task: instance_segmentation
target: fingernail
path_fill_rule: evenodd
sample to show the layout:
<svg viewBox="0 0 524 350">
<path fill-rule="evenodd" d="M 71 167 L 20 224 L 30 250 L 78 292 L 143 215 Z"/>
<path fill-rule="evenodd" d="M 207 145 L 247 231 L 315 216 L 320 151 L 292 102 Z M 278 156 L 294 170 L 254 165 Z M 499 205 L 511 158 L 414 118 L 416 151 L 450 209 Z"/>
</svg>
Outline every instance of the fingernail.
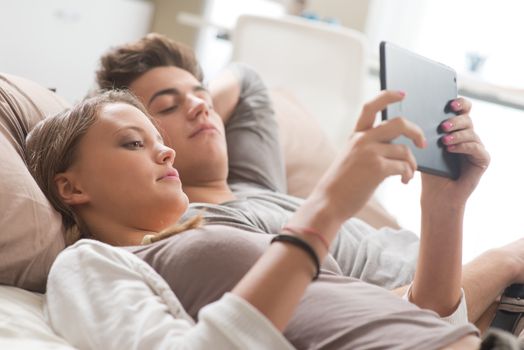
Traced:
<svg viewBox="0 0 524 350">
<path fill-rule="evenodd" d="M 402 97 L 403 97 L 407 94 L 403 91 L 398 91 L 399 95 Z"/>
<path fill-rule="evenodd" d="M 448 151 L 451 151 L 455 149 L 456 147 L 456 145 L 449 145 L 451 146 L 447 146 Z"/>
<path fill-rule="evenodd" d="M 445 144 L 448 144 L 452 142 L 454 138 L 452 135 L 447 135 L 443 137 L 443 140 Z"/>
<path fill-rule="evenodd" d="M 426 139 L 425 138 L 422 142 L 422 147 L 425 148 L 426 148 L 428 144 Z"/>
<path fill-rule="evenodd" d="M 443 123 L 442 124 L 442 128 L 446 131 L 450 131 L 453 126 L 453 124 L 451 122 L 447 121 Z"/>
<path fill-rule="evenodd" d="M 461 104 L 456 100 L 455 100 L 451 102 L 451 107 L 456 111 L 460 110 L 461 106 Z"/>
</svg>

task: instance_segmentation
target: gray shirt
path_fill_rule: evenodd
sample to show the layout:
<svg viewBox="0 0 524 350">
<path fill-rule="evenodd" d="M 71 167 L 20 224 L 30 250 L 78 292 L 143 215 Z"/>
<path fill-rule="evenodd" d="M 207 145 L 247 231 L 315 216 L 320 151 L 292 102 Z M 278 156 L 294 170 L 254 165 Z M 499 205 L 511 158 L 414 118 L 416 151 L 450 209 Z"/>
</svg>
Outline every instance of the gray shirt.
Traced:
<svg viewBox="0 0 524 350">
<path fill-rule="evenodd" d="M 324 263 L 318 280 L 308 286 L 291 320 L 284 331 L 284 336 L 298 349 L 351 350 L 360 349 L 441 349 L 469 334 L 477 334 L 473 325 L 453 326 L 441 320 L 434 312 L 423 310 L 384 289 L 341 274 L 336 263 L 329 256 Z M 154 268 L 167 282 L 190 316 L 196 319 L 202 307 L 220 299 L 222 295 L 232 289 L 263 253 L 267 250 L 271 236 L 265 233 L 249 232 L 228 226 L 208 225 L 202 228 L 187 231 L 149 245 L 128 248 Z M 279 291 L 272 291 L 277 298 Z"/>
</svg>

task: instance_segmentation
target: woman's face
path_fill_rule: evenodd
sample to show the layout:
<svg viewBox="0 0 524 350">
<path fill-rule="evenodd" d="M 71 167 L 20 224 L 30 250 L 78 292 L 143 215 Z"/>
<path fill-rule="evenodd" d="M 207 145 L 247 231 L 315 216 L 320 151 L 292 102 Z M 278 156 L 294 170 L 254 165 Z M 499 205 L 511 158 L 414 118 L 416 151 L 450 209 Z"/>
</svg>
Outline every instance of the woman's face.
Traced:
<svg viewBox="0 0 524 350">
<path fill-rule="evenodd" d="M 112 103 L 102 107 L 95 122 L 80 141 L 73 164 L 67 171 L 78 193 L 83 195 L 75 208 L 90 230 L 98 239 L 114 244 L 125 244 L 136 243 L 122 237 L 112 237 L 111 232 L 135 232 L 135 236 L 140 237 L 144 231 L 158 232 L 175 223 L 187 208 L 188 200 L 181 187 L 181 183 L 177 171 L 172 167 L 175 156 L 174 150 L 165 146 L 160 135 L 152 123 L 139 109 L 124 103 Z"/>
</svg>

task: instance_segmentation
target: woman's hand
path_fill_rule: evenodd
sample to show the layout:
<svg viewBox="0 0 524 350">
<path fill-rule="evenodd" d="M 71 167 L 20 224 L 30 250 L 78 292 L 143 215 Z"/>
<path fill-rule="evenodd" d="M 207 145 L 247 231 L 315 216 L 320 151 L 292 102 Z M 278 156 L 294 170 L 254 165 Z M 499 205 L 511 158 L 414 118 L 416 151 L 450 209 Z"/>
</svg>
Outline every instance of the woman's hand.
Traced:
<svg viewBox="0 0 524 350">
<path fill-rule="evenodd" d="M 311 197 L 327 206 L 331 215 L 330 220 L 341 223 L 353 215 L 364 206 L 379 184 L 387 177 L 393 175 L 401 175 L 402 183 L 408 183 L 412 178 L 417 167 L 416 161 L 412 153 L 406 145 L 392 144 L 391 141 L 402 135 L 412 140 L 415 145 L 422 148 L 427 144 L 422 131 L 418 126 L 403 118 L 395 118 L 384 122 L 374 127 L 376 114 L 391 104 L 402 100 L 404 96 L 403 92 L 391 91 L 384 91 L 373 100 L 365 105 L 356 126 L 355 131 L 351 137 L 346 148 L 339 155 L 316 187 Z"/>
<path fill-rule="evenodd" d="M 468 100 L 458 99 L 452 102 L 451 107 L 458 115 L 449 119 L 441 124 L 441 128 L 447 133 L 441 140 L 449 152 L 462 154 L 461 165 L 461 176 L 456 180 L 422 173 L 422 185 L 421 204 L 422 208 L 421 227 L 421 237 L 418 261 L 412 289 L 411 300 L 422 308 L 432 309 L 442 316 L 447 316 L 454 312 L 461 298 L 462 270 L 462 242 L 463 218 L 466 201 L 475 188 L 484 172 L 489 164 L 490 158 L 481 141 L 473 129 L 473 125 L 469 113 L 471 106 Z"/>
<path fill-rule="evenodd" d="M 422 205 L 432 206 L 441 204 L 450 206 L 463 207 L 490 163 L 490 157 L 479 137 L 474 130 L 472 121 L 469 115 L 471 108 L 471 103 L 467 100 L 462 98 L 458 98 L 451 103 L 452 110 L 460 114 L 447 120 L 441 124 L 441 127 L 447 134 L 441 139 L 447 150 L 452 153 L 457 153 L 465 155 L 461 161 L 461 175 L 457 180 L 453 180 L 437 176 L 426 174 L 422 174 Z"/>
</svg>

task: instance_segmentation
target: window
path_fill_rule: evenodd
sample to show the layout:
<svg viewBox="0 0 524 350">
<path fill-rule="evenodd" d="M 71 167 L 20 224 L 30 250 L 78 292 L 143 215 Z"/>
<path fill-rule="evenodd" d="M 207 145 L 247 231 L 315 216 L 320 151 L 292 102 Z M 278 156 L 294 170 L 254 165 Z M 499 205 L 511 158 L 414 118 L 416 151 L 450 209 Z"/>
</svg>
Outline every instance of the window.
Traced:
<svg viewBox="0 0 524 350">
<path fill-rule="evenodd" d="M 524 32 L 524 23 L 521 18 L 524 8 L 524 3 L 510 0 L 501 0 L 496 2 L 465 0 L 459 2 L 450 0 L 402 0 L 393 2 L 385 0 L 376 0 L 372 2 L 368 31 L 373 47 L 378 47 L 379 40 L 390 40 L 426 56 L 455 68 L 459 73 L 474 75 L 487 82 L 510 88 L 524 89 L 524 46 L 519 44 L 519 35 Z"/>
<path fill-rule="evenodd" d="M 459 72 L 459 86 L 462 81 L 462 93 L 475 92 L 493 102 L 499 100 L 503 103 L 493 103 L 470 98 L 474 106 L 471 114 L 477 131 L 491 155 L 492 161 L 478 188 L 468 202 L 464 227 L 464 261 L 470 260 L 475 256 L 492 247 L 499 246 L 522 237 L 524 233 L 524 225 L 520 219 L 523 210 L 524 188 L 522 177 L 524 170 L 521 141 L 524 125 L 524 47 L 518 43 L 518 36 L 523 32 L 524 24 L 520 18 L 524 8 L 524 2 L 501 0 L 496 2 L 465 0 L 461 1 L 441 0 L 400 0 L 393 2 L 385 0 L 374 0 L 371 5 L 368 32 L 372 45 L 378 53 L 378 41 L 389 40 L 454 68 Z M 378 192 L 385 205 L 399 220 L 402 225 L 416 232 L 420 229 L 420 213 L 418 196 L 420 192 L 420 178 L 404 187 L 397 178 L 387 180 Z M 504 107 L 504 101 L 515 101 L 516 108 Z"/>
</svg>

